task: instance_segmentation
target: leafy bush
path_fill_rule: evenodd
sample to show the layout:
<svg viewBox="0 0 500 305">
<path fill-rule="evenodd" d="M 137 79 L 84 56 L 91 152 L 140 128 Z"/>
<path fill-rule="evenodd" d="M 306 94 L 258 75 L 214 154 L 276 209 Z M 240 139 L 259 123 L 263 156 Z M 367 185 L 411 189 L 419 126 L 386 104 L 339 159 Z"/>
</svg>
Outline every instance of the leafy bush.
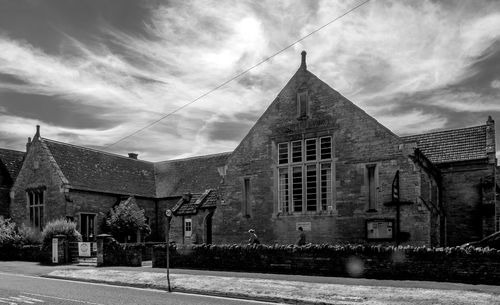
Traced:
<svg viewBox="0 0 500 305">
<path fill-rule="evenodd" d="M 20 227 L 18 227 L 19 242 L 23 245 L 37 245 L 41 244 L 42 238 L 41 234 L 39 231 L 27 226 L 26 227 L 24 224 Z"/>
<path fill-rule="evenodd" d="M 47 249 L 51 246 L 52 238 L 58 235 L 66 235 L 69 242 L 75 242 L 82 241 L 81 235 L 76 229 L 76 223 L 69 221 L 65 219 L 61 218 L 61 219 L 54 220 L 47 223 L 42 233 L 42 244 L 44 249 Z"/>
<path fill-rule="evenodd" d="M 132 196 L 130 198 L 122 202 L 111 210 L 109 216 L 106 220 L 106 224 L 109 229 L 111 234 L 119 241 L 126 242 L 129 236 L 135 236 L 139 230 L 144 235 L 148 235 L 152 232 L 148 224 L 147 226 L 144 210 L 139 208 Z"/>
<path fill-rule="evenodd" d="M 16 243 L 19 239 L 19 237 L 18 233 L 16 229 L 16 224 L 9 219 L 6 219 L 2 216 L 0 216 L 0 245 L 8 245 Z"/>
</svg>

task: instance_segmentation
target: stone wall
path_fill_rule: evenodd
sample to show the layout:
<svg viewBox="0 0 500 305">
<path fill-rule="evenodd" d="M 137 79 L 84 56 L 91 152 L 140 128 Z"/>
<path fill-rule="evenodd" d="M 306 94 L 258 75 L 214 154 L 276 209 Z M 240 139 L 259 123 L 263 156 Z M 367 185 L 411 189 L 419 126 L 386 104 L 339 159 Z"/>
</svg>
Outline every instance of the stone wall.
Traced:
<svg viewBox="0 0 500 305">
<path fill-rule="evenodd" d="M 443 165 L 440 166 L 443 179 L 443 186 L 442 199 L 446 214 L 447 245 L 451 246 L 458 245 L 468 242 L 482 239 L 484 236 L 482 227 L 483 215 L 481 207 L 483 198 L 481 182 L 483 178 L 491 175 L 491 170 L 490 165 L 483 163 L 475 163 L 468 162 Z"/>
<path fill-rule="evenodd" d="M 445 248 L 360 246 L 353 245 L 341 246 L 322 246 L 298 247 L 278 245 L 272 246 L 259 245 L 255 246 L 213 246 L 200 245 L 196 246 L 171 247 L 170 258 L 170 268 L 185 268 L 240 271 L 282 273 L 344 277 L 358 277 L 382 279 L 462 282 L 466 283 L 500 285 L 500 250 Z M 166 267 L 166 246 L 154 246 L 153 255 L 153 267 Z"/>
</svg>

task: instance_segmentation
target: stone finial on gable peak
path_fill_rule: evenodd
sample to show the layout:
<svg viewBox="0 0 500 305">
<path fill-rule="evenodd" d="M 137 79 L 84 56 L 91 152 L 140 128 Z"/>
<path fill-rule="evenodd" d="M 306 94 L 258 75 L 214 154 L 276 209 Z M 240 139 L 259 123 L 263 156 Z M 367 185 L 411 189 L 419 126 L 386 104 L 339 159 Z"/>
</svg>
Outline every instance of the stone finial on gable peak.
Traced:
<svg viewBox="0 0 500 305">
<path fill-rule="evenodd" d="M 40 138 L 40 125 L 36 125 L 36 132 L 34 136 L 34 139 Z"/>
<path fill-rule="evenodd" d="M 301 64 L 300 68 L 306 70 L 307 70 L 306 57 L 307 53 L 305 50 L 301 52 Z"/>
</svg>

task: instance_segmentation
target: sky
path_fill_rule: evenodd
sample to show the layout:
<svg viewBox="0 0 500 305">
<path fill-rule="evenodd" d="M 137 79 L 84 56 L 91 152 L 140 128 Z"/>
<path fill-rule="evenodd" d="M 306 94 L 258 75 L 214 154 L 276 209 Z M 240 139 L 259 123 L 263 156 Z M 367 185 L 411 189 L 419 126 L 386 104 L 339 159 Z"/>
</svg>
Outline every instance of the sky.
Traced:
<svg viewBox="0 0 500 305">
<path fill-rule="evenodd" d="M 138 153 L 141 160 L 158 161 L 232 151 L 300 66 L 300 51 L 307 50 L 307 69 L 398 135 L 408 135 L 455 128 L 484 125 L 489 115 L 500 124 L 500 1 L 454 1 L 373 0 L 212 93 L 154 125 L 118 143 L 114 143 L 191 101 L 341 15 L 363 1 L 298 0 L 294 1 L 237 1 L 45 0 L 0 0 L 0 147 L 24 151 L 27 138 L 33 136 L 39 124 L 42 137 L 124 155 L 130 152 Z M 500 150 L 500 130 L 497 126 L 497 149 Z"/>
</svg>

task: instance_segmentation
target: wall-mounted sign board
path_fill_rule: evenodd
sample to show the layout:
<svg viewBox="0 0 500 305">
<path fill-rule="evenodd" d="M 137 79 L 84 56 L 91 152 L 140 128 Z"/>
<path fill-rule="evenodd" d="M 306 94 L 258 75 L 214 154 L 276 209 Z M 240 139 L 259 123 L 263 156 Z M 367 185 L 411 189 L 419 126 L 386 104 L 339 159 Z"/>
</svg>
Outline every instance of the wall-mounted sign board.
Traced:
<svg viewBox="0 0 500 305">
<path fill-rule="evenodd" d="M 394 219 L 371 219 L 366 221 L 366 233 L 367 239 L 375 240 L 379 240 L 384 239 L 386 240 L 394 238 Z"/>
<path fill-rule="evenodd" d="M 296 229 L 297 231 L 299 227 L 302 227 L 303 231 L 311 231 L 311 222 L 296 222 Z"/>
</svg>

